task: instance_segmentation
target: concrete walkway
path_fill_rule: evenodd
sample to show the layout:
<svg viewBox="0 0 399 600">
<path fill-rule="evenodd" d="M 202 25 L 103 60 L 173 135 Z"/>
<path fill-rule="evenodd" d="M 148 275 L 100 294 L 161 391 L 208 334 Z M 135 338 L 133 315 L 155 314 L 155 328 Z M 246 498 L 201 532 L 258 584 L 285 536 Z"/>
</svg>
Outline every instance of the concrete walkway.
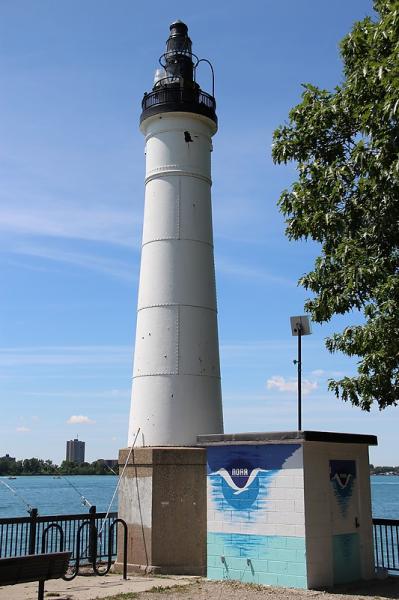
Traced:
<svg viewBox="0 0 399 600">
<path fill-rule="evenodd" d="M 123 580 L 122 576 L 118 574 L 110 574 L 103 577 L 95 576 L 77 576 L 74 580 L 67 582 L 61 579 L 47 581 L 45 585 L 45 598 L 57 600 L 92 600 L 123 593 L 147 591 L 155 587 L 167 588 L 173 586 L 180 585 L 185 586 L 199 578 L 194 577 L 168 576 L 170 577 L 130 575 L 127 580 Z M 30 583 L 4 587 L 0 587 L 0 600 L 37 600 L 38 583 Z"/>
</svg>

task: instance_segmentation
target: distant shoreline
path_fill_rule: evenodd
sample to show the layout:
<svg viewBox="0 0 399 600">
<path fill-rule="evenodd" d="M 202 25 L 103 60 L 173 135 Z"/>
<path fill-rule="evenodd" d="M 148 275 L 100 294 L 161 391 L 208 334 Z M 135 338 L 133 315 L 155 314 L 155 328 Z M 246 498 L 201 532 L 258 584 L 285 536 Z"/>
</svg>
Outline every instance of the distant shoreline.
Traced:
<svg viewBox="0 0 399 600">
<path fill-rule="evenodd" d="M 115 475 L 114 469 L 118 469 L 118 459 L 107 460 L 101 459 L 96 460 L 91 463 L 85 462 L 79 463 L 71 461 L 65 460 L 59 465 L 55 464 L 49 459 L 45 460 L 34 457 L 27 459 L 16 460 L 15 458 L 7 454 L 0 458 L 0 477 L 7 477 L 9 478 L 23 476 L 42 476 L 44 475 L 56 477 L 66 475 L 106 475 L 111 474 Z"/>
</svg>

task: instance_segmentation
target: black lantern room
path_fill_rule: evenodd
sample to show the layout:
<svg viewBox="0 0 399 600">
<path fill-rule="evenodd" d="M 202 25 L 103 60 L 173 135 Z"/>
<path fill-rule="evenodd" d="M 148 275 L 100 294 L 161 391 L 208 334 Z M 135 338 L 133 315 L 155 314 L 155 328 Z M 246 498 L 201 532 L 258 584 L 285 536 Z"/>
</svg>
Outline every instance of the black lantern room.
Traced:
<svg viewBox="0 0 399 600">
<path fill-rule="evenodd" d="M 192 52 L 192 42 L 188 35 L 188 28 L 182 21 L 176 21 L 170 25 L 170 34 L 166 44 L 166 51 L 159 59 L 160 66 L 155 73 L 153 91 L 144 94 L 142 102 L 142 111 L 140 122 L 152 115 L 165 112 L 189 112 L 204 115 L 217 123 L 216 108 L 216 102 L 214 96 L 214 78 L 212 64 L 206 59 L 199 59 Z M 200 62 L 205 62 L 210 66 L 212 74 L 212 95 L 202 91 L 195 80 L 197 68 Z"/>
</svg>

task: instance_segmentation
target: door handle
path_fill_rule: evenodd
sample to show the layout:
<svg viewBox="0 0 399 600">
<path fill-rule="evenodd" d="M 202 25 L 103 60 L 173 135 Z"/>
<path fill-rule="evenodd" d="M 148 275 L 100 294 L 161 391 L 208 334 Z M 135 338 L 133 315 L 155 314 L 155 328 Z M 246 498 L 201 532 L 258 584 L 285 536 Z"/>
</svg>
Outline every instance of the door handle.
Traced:
<svg viewBox="0 0 399 600">
<path fill-rule="evenodd" d="M 358 528 L 360 527 L 360 523 L 358 517 L 355 517 L 355 527 Z"/>
</svg>

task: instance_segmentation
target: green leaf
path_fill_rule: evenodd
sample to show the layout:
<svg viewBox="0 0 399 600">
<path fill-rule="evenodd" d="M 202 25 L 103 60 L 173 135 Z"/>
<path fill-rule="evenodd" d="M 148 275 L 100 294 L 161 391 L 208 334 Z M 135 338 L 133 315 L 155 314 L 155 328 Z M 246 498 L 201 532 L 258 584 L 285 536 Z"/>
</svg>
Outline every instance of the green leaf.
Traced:
<svg viewBox="0 0 399 600">
<path fill-rule="evenodd" d="M 312 239 L 320 243 L 321 251 L 311 271 L 300 278 L 298 283 L 314 294 L 305 302 L 305 308 L 315 321 L 322 323 L 333 319 L 335 315 L 361 311 L 365 322 L 336 333 L 326 340 L 328 350 L 358 357 L 358 372 L 356 376 L 329 381 L 329 388 L 336 396 L 367 411 L 375 401 L 380 408 L 397 404 L 399 399 L 399 87 L 399 0 L 375 0 L 376 19 L 367 18 L 354 24 L 352 30 L 340 43 L 344 75 L 343 83 L 330 92 L 308 83 L 303 85 L 302 101 L 289 112 L 289 123 L 275 130 L 272 152 L 275 163 L 296 161 L 298 177 L 290 190 L 286 190 L 280 195 L 279 207 L 286 220 L 286 234 L 291 240 Z"/>
</svg>

